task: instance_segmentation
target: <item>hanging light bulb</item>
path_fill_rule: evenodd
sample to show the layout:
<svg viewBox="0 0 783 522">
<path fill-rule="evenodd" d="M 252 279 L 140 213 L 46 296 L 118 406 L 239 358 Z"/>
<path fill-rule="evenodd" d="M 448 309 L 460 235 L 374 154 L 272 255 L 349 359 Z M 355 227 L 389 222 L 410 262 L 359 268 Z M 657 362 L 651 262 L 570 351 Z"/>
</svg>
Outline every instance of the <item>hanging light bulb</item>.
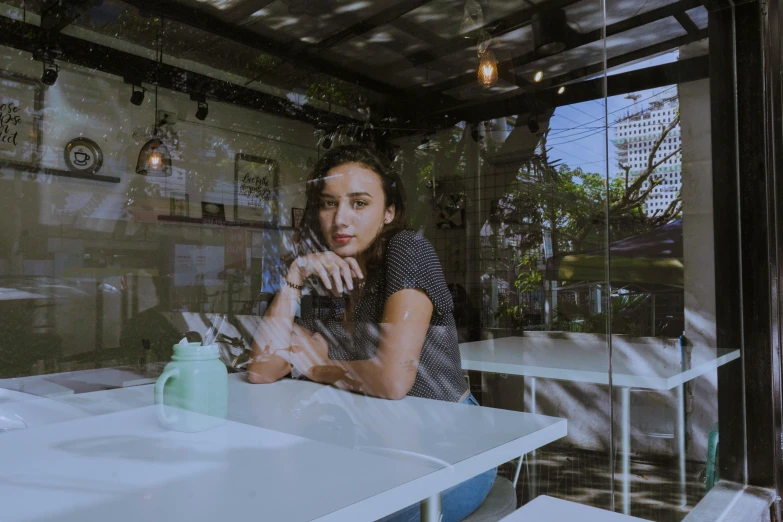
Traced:
<svg viewBox="0 0 783 522">
<path fill-rule="evenodd" d="M 137 174 L 158 177 L 167 177 L 172 175 L 172 168 L 171 155 L 168 148 L 159 137 L 160 127 L 164 121 L 158 121 L 158 85 L 161 78 L 157 77 L 155 87 L 155 105 L 153 137 L 145 143 L 139 153 L 135 170 Z M 162 40 L 159 28 L 158 39 L 158 47 L 157 54 L 158 62 L 162 64 Z"/>
<path fill-rule="evenodd" d="M 153 150 L 150 154 L 148 158 L 148 162 L 149 170 L 153 170 L 155 171 L 160 170 L 163 163 L 163 155 L 157 150 Z"/>
<path fill-rule="evenodd" d="M 497 82 L 498 76 L 497 60 L 491 50 L 486 50 L 481 56 L 478 69 L 478 80 L 480 85 L 487 88 L 494 86 Z"/>
</svg>

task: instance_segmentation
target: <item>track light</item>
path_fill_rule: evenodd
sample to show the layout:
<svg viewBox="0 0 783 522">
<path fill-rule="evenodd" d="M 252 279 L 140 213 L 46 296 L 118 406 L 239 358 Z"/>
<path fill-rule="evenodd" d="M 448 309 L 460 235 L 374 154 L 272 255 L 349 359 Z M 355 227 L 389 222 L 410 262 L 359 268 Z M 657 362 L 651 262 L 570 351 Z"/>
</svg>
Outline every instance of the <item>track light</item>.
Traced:
<svg viewBox="0 0 783 522">
<path fill-rule="evenodd" d="M 54 63 L 48 63 L 44 62 L 44 71 L 41 80 L 45 85 L 50 86 L 54 85 L 58 78 L 59 66 Z"/>
<path fill-rule="evenodd" d="M 197 101 L 197 110 L 195 114 L 196 118 L 201 121 L 205 120 L 209 112 L 208 105 L 205 101 Z"/>
<path fill-rule="evenodd" d="M 145 95 L 146 90 L 144 87 L 133 85 L 132 88 L 132 93 L 130 99 L 130 101 L 133 105 L 138 106 L 142 105 Z"/>
<path fill-rule="evenodd" d="M 538 118 L 536 114 L 531 113 L 528 118 L 527 124 L 528 128 L 531 133 L 535 134 L 539 132 L 540 128 L 538 121 Z"/>
<path fill-rule="evenodd" d="M 472 126 L 471 135 L 472 138 L 474 142 L 477 142 L 483 139 L 483 137 L 480 132 L 479 127 L 477 124 Z"/>
</svg>

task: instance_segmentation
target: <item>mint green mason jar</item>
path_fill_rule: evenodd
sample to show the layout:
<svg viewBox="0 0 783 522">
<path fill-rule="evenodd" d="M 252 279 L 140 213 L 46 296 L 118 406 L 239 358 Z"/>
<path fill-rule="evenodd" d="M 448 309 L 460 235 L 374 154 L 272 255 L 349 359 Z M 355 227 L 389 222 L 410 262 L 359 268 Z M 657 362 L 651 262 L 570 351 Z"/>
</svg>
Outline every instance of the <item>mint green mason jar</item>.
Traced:
<svg viewBox="0 0 783 522">
<path fill-rule="evenodd" d="M 188 432 L 204 431 L 224 424 L 227 415 L 228 399 L 228 376 L 226 366 L 219 360 L 219 348 L 215 344 L 203 346 L 199 343 L 181 343 L 173 346 L 174 354 L 155 384 L 154 395 L 158 419 L 164 427 L 177 431 Z"/>
</svg>

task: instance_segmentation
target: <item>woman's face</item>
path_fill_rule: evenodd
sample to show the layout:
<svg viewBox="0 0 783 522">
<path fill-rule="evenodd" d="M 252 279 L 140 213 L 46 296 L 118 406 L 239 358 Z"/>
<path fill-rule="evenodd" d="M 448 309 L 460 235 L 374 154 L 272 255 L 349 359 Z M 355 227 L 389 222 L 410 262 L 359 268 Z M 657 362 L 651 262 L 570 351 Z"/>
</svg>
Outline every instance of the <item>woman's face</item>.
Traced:
<svg viewBox="0 0 783 522">
<path fill-rule="evenodd" d="M 392 221 L 395 214 L 394 206 L 386 207 L 382 181 L 379 175 L 358 163 L 346 163 L 331 169 L 324 179 L 324 186 L 320 196 L 319 220 L 323 235 L 330 249 L 341 257 L 356 257 L 372 245 L 384 225 Z"/>
</svg>

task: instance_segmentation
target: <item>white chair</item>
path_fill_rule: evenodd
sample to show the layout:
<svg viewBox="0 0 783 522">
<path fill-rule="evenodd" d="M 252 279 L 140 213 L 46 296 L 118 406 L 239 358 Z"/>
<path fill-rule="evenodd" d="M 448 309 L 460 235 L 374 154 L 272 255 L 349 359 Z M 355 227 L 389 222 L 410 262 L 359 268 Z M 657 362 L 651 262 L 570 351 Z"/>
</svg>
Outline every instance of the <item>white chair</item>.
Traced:
<svg viewBox="0 0 783 522">
<path fill-rule="evenodd" d="M 517 500 L 516 492 L 510 480 L 500 476 L 497 476 L 494 484 L 488 496 L 479 508 L 461 522 L 497 522 L 516 510 Z"/>
<path fill-rule="evenodd" d="M 547 496 L 541 495 L 503 519 L 502 522 L 563 521 L 596 522 L 650 522 L 642 519 L 590 506 Z"/>
</svg>

